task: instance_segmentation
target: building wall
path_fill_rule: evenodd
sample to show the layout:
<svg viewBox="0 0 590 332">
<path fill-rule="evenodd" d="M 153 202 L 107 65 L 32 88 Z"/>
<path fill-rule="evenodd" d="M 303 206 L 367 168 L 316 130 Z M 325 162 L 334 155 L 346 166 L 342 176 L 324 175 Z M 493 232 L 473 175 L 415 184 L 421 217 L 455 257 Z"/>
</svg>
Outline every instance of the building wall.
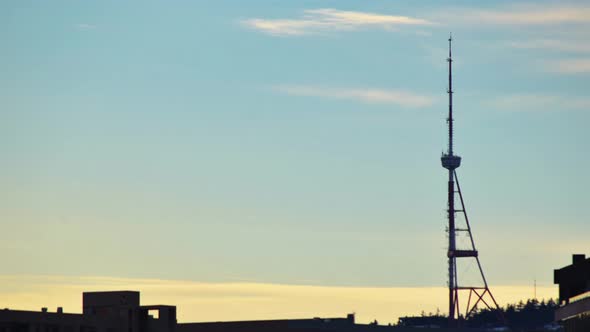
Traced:
<svg viewBox="0 0 590 332">
<path fill-rule="evenodd" d="M 572 264 L 554 271 L 554 283 L 559 284 L 559 298 L 561 307 L 556 310 L 555 314 L 555 318 L 564 328 L 564 332 L 590 332 L 590 296 L 590 266 L 590 258 L 586 259 L 584 255 L 573 255 L 572 260 Z"/>
<path fill-rule="evenodd" d="M 92 319 L 107 320 L 111 322 L 111 325 L 115 325 L 117 330 L 121 332 L 140 332 L 140 319 L 139 315 L 140 299 L 140 293 L 135 291 L 115 291 L 111 292 L 83 292 L 83 315 Z"/>
</svg>

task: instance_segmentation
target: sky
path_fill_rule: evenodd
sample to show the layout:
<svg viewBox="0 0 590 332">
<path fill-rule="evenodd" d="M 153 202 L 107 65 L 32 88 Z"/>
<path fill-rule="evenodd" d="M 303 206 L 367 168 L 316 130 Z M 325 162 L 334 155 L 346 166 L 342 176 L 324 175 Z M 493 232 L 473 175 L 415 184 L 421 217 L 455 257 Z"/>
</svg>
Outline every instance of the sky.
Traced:
<svg viewBox="0 0 590 332">
<path fill-rule="evenodd" d="M 588 253 L 590 158 L 583 147 L 589 140 L 590 7 L 586 2 L 546 1 L 447 2 L 314 0 L 296 1 L 106 1 L 3 1 L 0 5 L 0 138 L 1 161 L 0 184 L 0 276 L 21 280 L 23 289 L 37 286 L 46 275 L 70 281 L 76 278 L 117 278 L 121 280 L 159 280 L 205 284 L 238 284 L 300 287 L 414 289 L 446 287 L 446 171 L 440 166 L 440 154 L 446 149 L 447 73 L 448 34 L 453 33 L 455 152 L 464 158 L 458 174 L 483 267 L 491 287 L 520 287 L 530 295 L 533 283 L 552 289 L 552 270 L 570 263 L 572 253 Z M 459 272 L 467 277 L 476 269 L 472 263 Z"/>
</svg>

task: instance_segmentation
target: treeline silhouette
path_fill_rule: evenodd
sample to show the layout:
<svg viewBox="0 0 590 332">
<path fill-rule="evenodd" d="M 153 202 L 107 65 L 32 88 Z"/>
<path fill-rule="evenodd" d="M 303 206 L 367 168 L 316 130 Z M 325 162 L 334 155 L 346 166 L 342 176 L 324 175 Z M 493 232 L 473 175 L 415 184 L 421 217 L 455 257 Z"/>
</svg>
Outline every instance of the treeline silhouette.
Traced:
<svg viewBox="0 0 590 332">
<path fill-rule="evenodd" d="M 554 312 L 558 307 L 558 303 L 553 299 L 539 301 L 536 299 L 529 299 L 524 302 L 523 301 L 500 308 L 500 311 L 487 309 L 480 309 L 470 315 L 468 319 L 462 321 L 462 325 L 466 327 L 479 328 L 486 328 L 505 325 L 515 331 L 528 331 L 538 329 L 554 321 Z M 429 313 L 427 314 L 423 312 L 421 316 L 414 316 L 400 317 L 397 326 L 408 326 L 441 327 L 446 326 L 448 322 L 448 318 L 438 313 Z M 506 324 L 502 324 L 500 312 L 506 321 Z"/>
</svg>

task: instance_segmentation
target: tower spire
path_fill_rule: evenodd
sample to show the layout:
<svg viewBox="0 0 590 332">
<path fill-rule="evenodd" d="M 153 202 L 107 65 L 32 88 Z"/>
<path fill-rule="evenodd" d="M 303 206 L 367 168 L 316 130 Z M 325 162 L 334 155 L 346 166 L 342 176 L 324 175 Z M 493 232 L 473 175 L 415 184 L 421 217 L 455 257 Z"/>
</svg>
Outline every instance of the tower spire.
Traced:
<svg viewBox="0 0 590 332">
<path fill-rule="evenodd" d="M 456 170 L 461 164 L 461 157 L 453 153 L 453 101 L 452 78 L 452 35 L 449 35 L 449 55 L 447 59 L 448 65 L 448 87 L 447 91 L 449 98 L 447 123 L 448 127 L 448 152 L 442 155 L 441 160 L 442 166 L 448 170 L 448 189 L 447 204 L 448 232 L 448 250 L 447 254 L 448 262 L 449 313 L 449 326 L 456 326 L 460 324 L 459 319 L 468 318 L 477 308 L 478 304 L 483 303 L 490 309 L 500 309 L 490 291 L 481 266 L 471 231 L 470 225 L 458 180 Z M 473 286 L 459 285 L 457 270 L 457 260 L 465 258 L 476 259 L 483 285 L 479 286 Z M 459 297 L 459 292 L 469 290 L 469 295 L 464 316 L 460 314 Z M 466 232 L 471 242 L 468 246 L 457 246 L 456 240 L 458 232 Z M 466 227 L 457 227 L 456 213 L 461 213 Z M 455 196 L 458 192 L 460 208 L 455 209 Z M 484 298 L 489 296 L 493 302 L 488 303 Z M 505 321 L 499 310 L 500 320 Z M 490 307 L 492 303 L 496 308 Z M 471 302 L 473 296 L 474 302 Z"/>
<path fill-rule="evenodd" d="M 453 154 L 453 116 L 452 112 L 453 102 L 452 98 L 453 94 L 452 85 L 452 35 L 450 34 L 448 39 L 449 45 L 449 55 L 447 59 L 448 65 L 448 88 L 447 92 L 449 97 L 449 111 L 447 120 L 448 124 L 449 133 L 448 150 L 448 154 L 452 156 Z"/>
</svg>

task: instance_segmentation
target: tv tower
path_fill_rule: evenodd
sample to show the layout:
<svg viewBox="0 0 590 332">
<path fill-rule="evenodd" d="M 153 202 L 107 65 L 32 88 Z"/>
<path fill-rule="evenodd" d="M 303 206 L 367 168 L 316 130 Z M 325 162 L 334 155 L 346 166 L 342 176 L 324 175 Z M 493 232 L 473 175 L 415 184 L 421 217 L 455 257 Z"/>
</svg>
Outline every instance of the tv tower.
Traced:
<svg viewBox="0 0 590 332">
<path fill-rule="evenodd" d="M 443 153 L 441 160 L 442 166 L 448 170 L 448 207 L 447 211 L 448 223 L 448 250 L 447 255 L 448 259 L 449 317 L 449 326 L 459 326 L 461 318 L 468 318 L 476 309 L 481 302 L 490 310 L 498 310 L 500 321 L 505 322 L 498 305 L 489 288 L 480 263 L 471 230 L 457 176 L 456 169 L 461 165 L 461 157 L 455 154 L 453 150 L 453 101 L 452 78 L 452 59 L 451 48 L 452 36 L 449 36 L 449 55 L 447 60 L 449 73 L 448 80 L 448 87 L 449 105 L 447 122 L 448 126 L 448 148 L 447 153 Z M 483 286 L 466 286 L 459 283 L 457 272 L 457 259 L 475 259 L 481 275 Z M 460 291 L 469 292 L 467 303 L 464 316 L 460 315 L 459 296 Z M 465 248 L 458 248 L 456 242 L 458 233 L 466 233 L 469 238 L 470 245 Z M 466 228 L 458 228 L 456 224 L 456 213 L 463 213 Z M 455 208 L 455 194 L 459 195 L 460 209 Z"/>
</svg>

